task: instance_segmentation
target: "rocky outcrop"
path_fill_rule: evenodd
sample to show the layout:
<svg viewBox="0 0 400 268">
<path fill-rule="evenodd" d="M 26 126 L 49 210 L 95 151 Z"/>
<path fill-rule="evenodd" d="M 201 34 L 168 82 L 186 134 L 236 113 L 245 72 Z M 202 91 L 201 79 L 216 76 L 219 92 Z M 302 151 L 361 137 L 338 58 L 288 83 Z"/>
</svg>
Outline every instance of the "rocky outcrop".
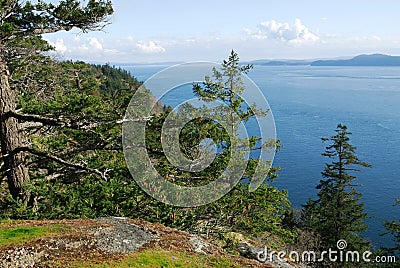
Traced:
<svg viewBox="0 0 400 268">
<path fill-rule="evenodd" d="M 193 254 L 202 255 L 206 258 L 210 256 L 226 259 L 237 263 L 239 267 L 275 267 L 292 268 L 297 267 L 285 262 L 279 262 L 275 260 L 271 262 L 260 262 L 257 258 L 259 248 L 246 244 L 240 244 L 238 250 L 243 257 L 226 252 L 223 248 L 215 245 L 212 240 L 208 240 L 199 236 L 184 232 L 155 223 L 148 222 L 141 220 L 134 220 L 123 218 L 110 217 L 93 220 L 86 219 L 59 221 L 37 221 L 17 222 L 10 227 L 21 226 L 39 226 L 55 224 L 65 226 L 65 231 L 37 239 L 28 243 L 5 246 L 0 247 L 0 267 L 15 268 L 62 267 L 74 262 L 86 261 L 100 263 L 118 260 L 126 254 L 132 254 L 137 251 L 146 250 L 174 252 L 182 252 L 189 255 Z M 244 237 L 241 242 L 249 242 Z M 214 267 L 211 263 L 209 267 Z"/>
<path fill-rule="evenodd" d="M 64 236 L 58 236 L 40 239 L 31 243 L 31 246 L 13 247 L 0 251 L 0 267 L 15 268 L 42 267 L 41 263 L 58 259 L 62 261 L 75 258 L 78 260 L 84 260 L 92 257 L 101 259 L 109 255 L 133 253 L 148 243 L 157 238 L 157 234 L 144 227 L 135 224 L 130 222 L 125 218 L 111 217 L 113 218 L 102 218 L 91 221 L 78 221 L 72 226 L 79 229 L 71 233 Z"/>
<path fill-rule="evenodd" d="M 291 268 L 306 267 L 299 264 L 296 264 L 290 263 L 288 259 L 285 259 L 279 258 L 277 253 L 273 255 L 274 251 L 271 250 L 264 247 L 265 248 L 250 245 L 241 243 L 243 244 L 238 244 L 237 248 L 241 255 L 247 258 L 256 260 L 260 262 L 267 263 L 269 263 L 273 265 L 273 267 L 286 268 Z"/>
<path fill-rule="evenodd" d="M 144 228 L 129 222 L 124 218 L 119 218 L 116 217 L 112 218 L 103 218 L 97 219 L 98 222 L 102 222 L 110 224 L 110 226 L 104 227 L 100 227 L 94 231 L 93 236 L 97 249 L 111 254 L 116 253 L 131 253 L 136 251 L 144 245 L 148 243 L 157 237 L 157 234 L 152 232 L 146 228 Z"/>
</svg>

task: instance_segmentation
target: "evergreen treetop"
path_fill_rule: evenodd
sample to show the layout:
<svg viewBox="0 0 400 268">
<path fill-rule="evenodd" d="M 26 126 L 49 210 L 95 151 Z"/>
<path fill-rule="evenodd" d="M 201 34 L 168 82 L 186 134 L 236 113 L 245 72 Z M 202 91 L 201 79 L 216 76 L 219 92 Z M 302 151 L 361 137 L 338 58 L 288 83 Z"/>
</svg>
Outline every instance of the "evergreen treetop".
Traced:
<svg viewBox="0 0 400 268">
<path fill-rule="evenodd" d="M 364 211 L 364 206 L 361 200 L 362 194 L 357 191 L 355 181 L 356 179 L 355 172 L 360 171 L 360 167 L 371 167 L 370 165 L 360 160 L 355 154 L 356 148 L 349 143 L 351 134 L 345 125 L 339 124 L 335 130 L 336 135 L 326 138 L 321 138 L 325 142 L 330 142 L 325 151 L 322 155 L 329 158 L 332 162 L 326 163 L 324 170 L 321 173 L 323 178 L 317 186 L 318 191 L 318 199 L 309 201 L 304 210 L 304 215 L 306 223 L 311 230 L 318 234 L 321 240 L 321 246 L 320 250 L 337 249 L 337 242 L 344 239 L 347 243 L 347 250 L 363 250 L 368 249 L 369 244 L 359 234 L 368 229 L 364 221 L 368 216 Z"/>
</svg>

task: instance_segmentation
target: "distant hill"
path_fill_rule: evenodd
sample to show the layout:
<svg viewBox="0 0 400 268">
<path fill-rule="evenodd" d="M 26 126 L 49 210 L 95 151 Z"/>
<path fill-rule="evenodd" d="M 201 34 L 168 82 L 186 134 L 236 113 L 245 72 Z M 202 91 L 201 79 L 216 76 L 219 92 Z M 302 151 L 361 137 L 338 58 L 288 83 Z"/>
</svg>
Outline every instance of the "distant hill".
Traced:
<svg viewBox="0 0 400 268">
<path fill-rule="evenodd" d="M 350 59 L 340 59 L 318 60 L 270 60 L 264 59 L 260 60 L 256 60 L 247 63 L 256 65 L 267 66 L 322 66 L 400 66 L 400 56 L 393 56 L 381 54 L 373 54 L 371 55 L 359 55 Z"/>
<path fill-rule="evenodd" d="M 374 54 L 370 55 L 360 55 L 348 60 L 320 60 L 312 62 L 310 66 L 400 66 L 400 56 L 392 56 L 381 54 Z"/>
<path fill-rule="evenodd" d="M 269 66 L 294 66 L 305 65 L 309 65 L 314 61 L 310 60 L 256 60 L 249 63 L 256 65 Z"/>
</svg>

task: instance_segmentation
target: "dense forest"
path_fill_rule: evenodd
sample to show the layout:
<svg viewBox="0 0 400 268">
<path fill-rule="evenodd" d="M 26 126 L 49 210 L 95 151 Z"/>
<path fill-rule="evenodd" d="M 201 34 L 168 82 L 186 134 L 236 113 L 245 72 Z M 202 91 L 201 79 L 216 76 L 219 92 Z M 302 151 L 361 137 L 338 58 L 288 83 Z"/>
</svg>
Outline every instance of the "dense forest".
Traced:
<svg viewBox="0 0 400 268">
<path fill-rule="evenodd" d="M 110 1 L 88 1 L 88 6 L 82 7 L 78 1 L 61 1 L 59 5 L 24 1 L 1 1 L 0 56 L 1 88 L 0 115 L 1 171 L 0 219 L 43 219 L 94 218 L 106 216 L 119 216 L 142 219 L 213 238 L 231 251 L 238 242 L 225 234 L 232 232 L 241 233 L 278 250 L 313 250 L 319 253 L 328 248 L 336 248 L 338 240 L 345 239 L 349 244 L 349 250 L 374 251 L 372 255 L 390 254 L 400 256 L 400 218 L 384 223 L 395 244 L 394 248 L 373 250 L 371 244 L 360 235 L 367 227 L 363 221 L 368 217 L 360 200 L 362 189 L 354 184 L 358 167 L 367 168 L 371 166 L 359 159 L 350 141 L 351 132 L 339 123 L 334 136 L 322 139 L 327 143 L 326 151 L 321 153 L 328 159 L 320 184 L 316 186 L 319 191 L 316 201 L 311 199 L 302 209 L 291 208 L 287 191 L 274 188 L 268 183 L 278 178 L 280 167 L 272 167 L 265 173 L 265 182 L 255 191 L 249 191 L 249 181 L 261 159 L 250 159 L 240 180 L 229 193 L 213 203 L 195 207 L 178 207 L 156 200 L 139 187 L 126 165 L 122 141 L 122 127 L 126 110 L 132 98 L 142 84 L 126 71 L 109 65 L 95 65 L 82 62 L 57 61 L 48 54 L 53 48 L 42 38 L 42 34 L 78 27 L 84 31 L 100 29 L 113 10 Z M 205 138 L 212 139 L 219 149 L 213 164 L 205 170 L 197 172 L 182 171 L 172 165 L 163 153 L 160 138 L 163 124 L 172 110 L 159 103 L 150 118 L 136 118 L 146 122 L 146 149 L 159 174 L 172 182 L 188 186 L 196 186 L 215 180 L 226 170 L 231 157 L 232 136 L 216 121 L 195 119 L 184 127 L 179 137 L 183 152 L 189 158 L 195 158 L 198 153 L 197 144 Z M 204 83 L 194 85 L 193 92 L 200 98 L 218 99 L 237 112 L 236 121 L 230 121 L 232 127 L 255 116 L 254 111 L 247 110 L 236 90 L 244 91 L 240 78 L 241 74 L 251 71 L 251 66 L 241 66 L 238 55 L 233 50 L 218 70 L 214 70 L 214 76 L 206 79 Z M 374 267 L 373 263 L 333 263 L 321 262 L 308 264 L 318 267 Z M 251 150 L 258 150 L 260 137 L 252 137 L 248 140 L 236 140 L 240 144 L 248 142 Z M 279 140 L 260 146 L 266 149 L 279 151 Z M 268 116 L 268 112 L 261 109 L 257 113 Z M 150 92 L 144 90 L 145 95 L 151 99 Z"/>
</svg>

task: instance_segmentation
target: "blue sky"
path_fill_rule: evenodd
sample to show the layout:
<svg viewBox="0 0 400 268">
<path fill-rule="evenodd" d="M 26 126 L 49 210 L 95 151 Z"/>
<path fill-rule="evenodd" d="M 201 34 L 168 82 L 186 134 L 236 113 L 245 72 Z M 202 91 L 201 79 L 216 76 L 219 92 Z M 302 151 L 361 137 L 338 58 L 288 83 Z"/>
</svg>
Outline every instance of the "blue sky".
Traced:
<svg viewBox="0 0 400 268">
<path fill-rule="evenodd" d="M 233 49 L 237 51 L 242 60 L 291 58 L 289 59 L 324 58 L 350 56 L 365 53 L 380 53 L 400 55 L 400 17 L 397 13 L 400 9 L 400 1 L 396 0 L 375 1 L 369 0 L 337 0 L 333 1 L 317 0 L 244 1 L 206 0 L 198 1 L 180 0 L 158 1 L 119 0 L 114 2 L 115 13 L 110 19 L 111 24 L 106 27 L 103 32 L 83 34 L 76 30 L 48 35 L 44 37 L 57 47 L 58 58 L 102 62 L 123 62 L 127 63 L 206 60 L 220 61 Z"/>
</svg>

